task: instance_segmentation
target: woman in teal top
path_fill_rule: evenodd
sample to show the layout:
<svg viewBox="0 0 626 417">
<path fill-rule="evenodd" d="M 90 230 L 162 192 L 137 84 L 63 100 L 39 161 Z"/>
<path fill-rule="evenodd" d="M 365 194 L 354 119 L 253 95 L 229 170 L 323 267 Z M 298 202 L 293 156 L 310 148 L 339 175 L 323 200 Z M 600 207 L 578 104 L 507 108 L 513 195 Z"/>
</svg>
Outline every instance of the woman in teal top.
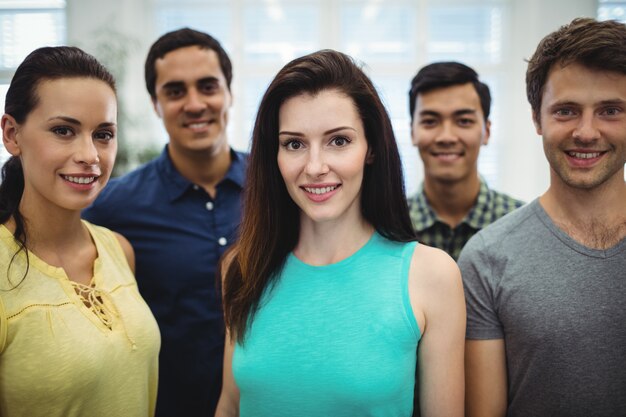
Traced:
<svg viewBox="0 0 626 417">
<path fill-rule="evenodd" d="M 225 356 L 223 389 L 216 416 L 410 416 L 412 412 L 416 360 L 420 362 L 419 400 L 422 416 L 463 416 L 463 356 L 465 308 L 459 271 L 454 262 L 442 251 L 416 243 L 406 205 L 400 159 L 388 114 L 370 80 L 347 55 L 326 49 L 292 61 L 278 73 L 262 99 L 254 130 L 240 241 L 226 254 L 222 267 L 225 318 L 228 331 Z"/>
</svg>

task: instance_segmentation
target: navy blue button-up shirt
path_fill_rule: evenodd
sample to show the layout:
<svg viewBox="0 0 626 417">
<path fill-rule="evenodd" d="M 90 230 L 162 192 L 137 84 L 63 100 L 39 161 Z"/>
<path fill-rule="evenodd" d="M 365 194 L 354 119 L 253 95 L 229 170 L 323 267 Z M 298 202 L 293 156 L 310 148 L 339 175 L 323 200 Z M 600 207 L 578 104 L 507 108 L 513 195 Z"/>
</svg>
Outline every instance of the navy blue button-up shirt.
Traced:
<svg viewBox="0 0 626 417">
<path fill-rule="evenodd" d="M 159 387 L 156 416 L 213 416 L 221 388 L 224 336 L 223 317 L 215 272 L 219 258 L 235 239 L 241 216 L 241 195 L 245 177 L 246 155 L 231 150 L 231 165 L 224 179 L 217 185 L 215 200 L 203 189 L 181 176 L 170 160 L 166 146 L 161 156 L 121 178 L 112 179 L 91 207 L 83 211 L 83 217 L 93 223 L 107 227 L 124 235 L 133 246 L 136 256 L 136 276 L 140 292 L 151 309 L 159 325 L 162 339 L 159 368 Z"/>
</svg>

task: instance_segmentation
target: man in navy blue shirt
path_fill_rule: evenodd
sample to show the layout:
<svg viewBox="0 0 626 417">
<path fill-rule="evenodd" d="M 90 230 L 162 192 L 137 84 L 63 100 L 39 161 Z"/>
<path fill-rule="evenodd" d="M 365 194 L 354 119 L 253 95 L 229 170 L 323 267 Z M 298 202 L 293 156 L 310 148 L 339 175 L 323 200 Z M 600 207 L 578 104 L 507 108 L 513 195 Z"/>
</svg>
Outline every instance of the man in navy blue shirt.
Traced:
<svg viewBox="0 0 626 417">
<path fill-rule="evenodd" d="M 224 335 L 221 299 L 215 277 L 218 259 L 235 239 L 240 219 L 240 197 L 244 183 L 246 156 L 229 148 L 226 131 L 229 110 L 232 102 L 230 90 L 232 71 L 230 59 L 218 41 L 207 34 L 189 29 L 181 29 L 164 35 L 151 46 L 145 65 L 145 80 L 155 111 L 162 120 L 170 140 L 160 157 L 120 178 L 112 180 L 91 207 L 84 211 L 84 219 L 122 233 L 133 245 L 136 255 L 136 275 L 140 291 L 157 319 L 161 332 L 160 373 L 156 415 L 160 417 L 171 416 L 213 416 L 221 387 Z"/>
</svg>

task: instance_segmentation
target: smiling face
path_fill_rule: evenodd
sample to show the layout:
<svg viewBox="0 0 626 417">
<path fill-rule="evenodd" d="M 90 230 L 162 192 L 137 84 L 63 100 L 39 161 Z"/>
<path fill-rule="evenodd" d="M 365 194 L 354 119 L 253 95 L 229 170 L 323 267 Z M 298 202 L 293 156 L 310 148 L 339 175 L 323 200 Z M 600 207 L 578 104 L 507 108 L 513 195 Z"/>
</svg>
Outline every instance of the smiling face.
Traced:
<svg viewBox="0 0 626 417">
<path fill-rule="evenodd" d="M 411 130 L 413 143 L 418 149 L 424 165 L 426 181 L 436 181 L 448 183 L 454 183 L 478 176 L 477 163 L 480 147 L 488 142 L 490 131 L 490 123 L 485 121 L 478 94 L 471 83 L 440 88 L 418 94 Z"/>
<path fill-rule="evenodd" d="M 116 133 L 117 106 L 115 93 L 104 81 L 88 78 L 64 78 L 54 80 L 42 81 L 36 88 L 38 103 L 28 115 L 23 123 L 19 125 L 9 114 L 2 117 L 3 140 L 6 148 L 14 156 L 20 157 L 24 174 L 25 183 L 22 204 L 39 207 L 43 211 L 55 209 L 80 210 L 91 204 L 108 181 L 114 163 L 117 148 Z"/>
<path fill-rule="evenodd" d="M 209 49 L 204 49 L 194 45 L 173 50 L 155 62 L 156 78 L 155 86 L 156 98 L 153 103 L 157 113 L 162 119 L 169 136 L 170 152 L 176 154 L 207 152 L 212 156 L 228 151 L 226 131 L 230 106 L 232 101 L 225 77 L 221 69 L 217 53 Z"/>
<path fill-rule="evenodd" d="M 542 98 L 539 118 L 535 117 L 536 132 L 543 136 L 544 151 L 551 167 L 551 185 L 562 186 L 581 189 L 591 189 L 606 183 L 613 183 L 623 187 L 624 167 L 626 160 L 626 75 L 589 69 L 577 63 L 573 63 L 563 67 L 555 65 L 549 73 Z"/>
<path fill-rule="evenodd" d="M 283 103 L 279 111 L 279 149 L 277 159 L 279 168 L 289 194 L 301 211 L 301 222 L 356 221 L 361 220 L 360 197 L 368 146 L 362 122 L 353 101 L 345 95 L 335 90 L 325 90 L 314 96 L 305 93 L 291 98 Z"/>
</svg>

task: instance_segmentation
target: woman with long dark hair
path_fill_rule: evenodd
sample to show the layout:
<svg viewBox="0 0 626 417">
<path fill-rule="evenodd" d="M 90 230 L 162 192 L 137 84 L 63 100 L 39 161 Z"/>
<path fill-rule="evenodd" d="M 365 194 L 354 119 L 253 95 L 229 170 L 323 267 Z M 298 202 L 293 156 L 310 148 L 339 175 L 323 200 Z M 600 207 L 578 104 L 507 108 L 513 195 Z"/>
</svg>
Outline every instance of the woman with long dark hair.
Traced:
<svg viewBox="0 0 626 417">
<path fill-rule="evenodd" d="M 260 104 L 253 135 L 240 240 L 225 257 L 222 270 L 225 319 L 228 328 L 223 390 L 216 416 L 411 416 L 417 359 L 420 363 L 420 400 L 422 416 L 461 416 L 463 412 L 463 356 L 465 309 L 459 269 L 444 252 L 416 243 L 405 200 L 401 163 L 390 120 L 372 82 L 347 55 L 326 49 L 287 63 L 271 83 Z"/>
<path fill-rule="evenodd" d="M 156 400 L 158 356 L 160 338 L 157 325 L 149 309 L 139 294 L 133 274 L 134 257 L 132 248 L 126 239 L 108 230 L 81 220 L 81 210 L 90 205 L 109 180 L 117 149 L 116 136 L 117 106 L 113 76 L 92 56 L 75 47 L 47 47 L 34 50 L 17 68 L 6 95 L 5 113 L 1 119 L 3 145 L 12 156 L 3 166 L 0 190 L 0 415 L 7 417 L 129 416 L 142 417 L 153 415 Z"/>
</svg>

